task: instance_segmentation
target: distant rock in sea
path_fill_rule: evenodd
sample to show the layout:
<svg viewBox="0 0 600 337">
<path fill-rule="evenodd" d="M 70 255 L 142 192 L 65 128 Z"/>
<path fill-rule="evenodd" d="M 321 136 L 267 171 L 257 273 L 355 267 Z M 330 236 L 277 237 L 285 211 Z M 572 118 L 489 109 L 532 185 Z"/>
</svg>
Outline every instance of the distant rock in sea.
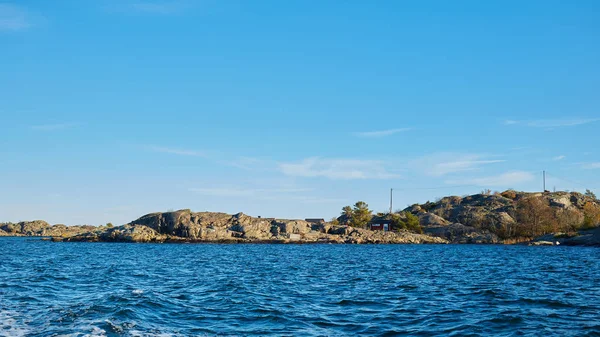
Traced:
<svg viewBox="0 0 600 337">
<path fill-rule="evenodd" d="M 15 223 L 0 223 L 0 236 L 41 236 L 64 237 L 71 236 L 90 231 L 95 229 L 98 227 L 83 225 L 85 226 L 67 226 L 62 224 L 50 225 L 46 221 L 38 220 L 26 221 Z"/>
</svg>

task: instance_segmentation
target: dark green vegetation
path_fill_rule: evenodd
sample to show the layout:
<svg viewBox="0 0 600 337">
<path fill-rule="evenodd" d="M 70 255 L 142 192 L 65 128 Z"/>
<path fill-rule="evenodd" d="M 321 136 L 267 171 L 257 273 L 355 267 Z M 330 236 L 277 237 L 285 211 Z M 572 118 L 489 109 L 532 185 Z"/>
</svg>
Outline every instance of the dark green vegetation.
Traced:
<svg viewBox="0 0 600 337">
<path fill-rule="evenodd" d="M 415 215 L 409 212 L 383 213 L 378 213 L 374 215 L 372 210 L 370 210 L 368 204 L 362 201 L 358 201 L 352 206 L 346 206 L 342 208 L 341 215 L 337 218 L 332 220 L 332 223 L 346 225 L 359 228 L 367 229 L 371 222 L 385 220 L 390 221 L 391 225 L 392 225 L 391 230 L 395 231 L 406 230 L 417 233 L 423 233 L 423 230 L 420 224 L 419 218 Z"/>
</svg>

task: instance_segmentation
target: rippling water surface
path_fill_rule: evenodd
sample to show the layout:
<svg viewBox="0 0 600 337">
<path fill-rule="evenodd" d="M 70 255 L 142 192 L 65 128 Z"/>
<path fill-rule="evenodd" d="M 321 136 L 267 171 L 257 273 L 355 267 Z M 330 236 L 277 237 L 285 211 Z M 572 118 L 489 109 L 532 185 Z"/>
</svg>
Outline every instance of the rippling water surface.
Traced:
<svg viewBox="0 0 600 337">
<path fill-rule="evenodd" d="M 407 335 L 600 335 L 600 248 L 444 245 L 265 245 L 56 243 L 26 238 L 0 238 L 0 336 L 150 336 L 273 335 Z"/>
</svg>

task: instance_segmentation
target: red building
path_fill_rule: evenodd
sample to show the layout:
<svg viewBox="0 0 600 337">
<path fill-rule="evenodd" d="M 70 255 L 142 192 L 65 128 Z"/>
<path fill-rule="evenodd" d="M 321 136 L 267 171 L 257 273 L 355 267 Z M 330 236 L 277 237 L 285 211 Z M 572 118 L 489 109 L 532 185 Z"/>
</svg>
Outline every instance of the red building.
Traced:
<svg viewBox="0 0 600 337">
<path fill-rule="evenodd" d="M 387 219 L 373 219 L 369 224 L 369 228 L 372 230 L 377 230 L 388 231 L 392 230 L 391 220 Z"/>
</svg>

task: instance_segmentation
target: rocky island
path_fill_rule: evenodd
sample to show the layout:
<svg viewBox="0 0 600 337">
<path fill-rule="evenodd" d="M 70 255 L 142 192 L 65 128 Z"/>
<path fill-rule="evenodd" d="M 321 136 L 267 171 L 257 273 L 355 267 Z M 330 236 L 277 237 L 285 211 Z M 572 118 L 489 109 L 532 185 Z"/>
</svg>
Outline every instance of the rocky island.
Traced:
<svg viewBox="0 0 600 337">
<path fill-rule="evenodd" d="M 501 193 L 484 192 L 480 194 L 461 197 L 457 196 L 444 197 L 436 201 L 413 205 L 397 212 L 372 214 L 366 203 L 358 202 L 352 207 L 344 207 L 341 216 L 328 222 L 322 221 L 290 220 L 255 217 L 240 213 L 234 215 L 211 212 L 193 212 L 189 209 L 145 215 L 127 224 L 119 226 L 79 226 L 51 225 L 43 221 L 37 221 L 0 224 L 0 236 L 51 236 L 53 241 L 88 242 L 139 242 L 172 243 L 195 242 L 238 243 L 384 243 L 432 244 L 457 243 L 492 244 L 575 245 L 600 246 L 600 203 L 592 193 L 562 192 L 527 193 L 509 190 Z M 373 224 L 389 223 L 388 230 L 377 230 Z"/>
</svg>

